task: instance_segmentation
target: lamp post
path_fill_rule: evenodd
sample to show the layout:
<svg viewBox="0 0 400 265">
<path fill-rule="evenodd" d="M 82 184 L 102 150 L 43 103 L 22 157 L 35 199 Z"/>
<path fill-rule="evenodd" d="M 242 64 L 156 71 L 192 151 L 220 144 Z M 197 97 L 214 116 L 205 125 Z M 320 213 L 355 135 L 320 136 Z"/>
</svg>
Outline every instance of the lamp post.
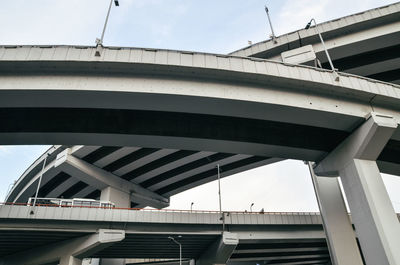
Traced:
<svg viewBox="0 0 400 265">
<path fill-rule="evenodd" d="M 335 75 L 335 81 L 339 81 L 339 76 L 336 71 L 336 70 L 333 65 L 331 58 L 325 45 L 324 41 L 320 32 L 318 29 L 317 23 L 316 22 L 314 18 L 312 18 L 308 24 L 307 24 L 305 28 L 306 30 L 310 28 L 313 21 L 314 23 L 314 25 L 324 49 L 326 55 L 330 65 L 331 69 Z"/>
<path fill-rule="evenodd" d="M 35 195 L 33 203 L 33 205 L 31 206 L 35 207 L 36 205 L 36 203 L 38 195 L 42 180 L 43 174 L 46 164 L 48 156 L 50 156 L 50 153 L 47 153 L 44 159 L 42 168 L 39 179 L 38 184 Z M 30 212 L 31 215 L 35 213 L 34 212 L 33 207 L 32 210 Z"/>
<path fill-rule="evenodd" d="M 192 208 L 194 204 L 194 202 L 191 202 L 190 210 L 192 213 Z"/>
<path fill-rule="evenodd" d="M 254 203 L 251 203 L 250 208 L 250 212 L 252 212 L 252 208 L 254 205 Z"/>
<path fill-rule="evenodd" d="M 220 166 L 221 165 L 217 164 L 217 173 L 218 183 L 218 187 L 219 203 L 219 210 L 221 214 L 222 212 L 222 208 L 221 195 L 221 191 L 220 176 Z"/>
<path fill-rule="evenodd" d="M 219 203 L 219 208 L 220 216 L 221 214 L 220 220 L 222 220 L 223 224 L 222 228 L 224 232 L 225 226 L 225 222 L 224 213 L 222 211 L 222 206 L 221 191 L 220 174 L 220 166 L 221 165 L 217 164 L 217 171 L 218 183 L 218 187 Z"/>
<path fill-rule="evenodd" d="M 174 237 L 169 236 L 168 239 L 169 239 L 173 242 L 179 245 L 179 257 L 180 255 L 179 260 L 179 264 L 182 265 L 182 248 L 181 243 L 180 243 L 173 238 Z"/>
<path fill-rule="evenodd" d="M 105 21 L 101 37 L 100 39 L 96 38 L 96 44 L 98 45 L 102 45 L 103 43 L 104 36 L 108 21 L 112 5 L 112 2 L 114 1 L 115 6 L 119 7 L 119 2 L 118 0 L 110 0 L 110 2 L 108 10 Z"/>
<path fill-rule="evenodd" d="M 273 28 L 269 13 L 269 10 L 267 6 L 265 6 L 265 11 L 267 15 L 269 23 L 271 29 L 271 33 L 270 37 L 272 38 L 273 42 L 274 43 L 276 44 L 277 42 L 275 34 Z"/>
</svg>

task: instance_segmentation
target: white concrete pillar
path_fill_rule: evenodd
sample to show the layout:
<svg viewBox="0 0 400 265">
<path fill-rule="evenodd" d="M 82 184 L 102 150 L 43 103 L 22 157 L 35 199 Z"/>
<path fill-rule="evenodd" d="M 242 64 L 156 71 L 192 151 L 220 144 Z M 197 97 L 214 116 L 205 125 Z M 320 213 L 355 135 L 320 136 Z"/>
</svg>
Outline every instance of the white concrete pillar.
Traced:
<svg viewBox="0 0 400 265">
<path fill-rule="evenodd" d="M 400 225 L 385 187 L 376 162 L 367 160 L 353 159 L 344 169 L 340 171 L 342 181 L 352 215 L 352 219 L 355 225 L 361 248 L 367 264 L 374 264 L 385 265 L 387 264 L 396 265 L 400 264 Z"/>
<path fill-rule="evenodd" d="M 315 169 L 316 175 L 333 176 L 340 175 L 350 208 L 353 222 L 360 244 L 365 261 L 367 265 L 400 265 L 400 225 L 391 203 L 376 163 L 376 160 L 388 141 L 392 136 L 398 125 L 393 117 L 381 114 L 371 113 L 364 124 L 357 129 L 319 163 Z"/>
<path fill-rule="evenodd" d="M 348 214 L 337 177 L 332 178 L 316 176 L 313 171 L 312 167 L 310 167 L 310 171 L 314 186 L 315 191 L 321 214 L 325 233 L 332 262 L 335 265 L 345 265 L 349 264 L 356 265 L 363 265 L 363 263 L 351 222 Z"/>
<path fill-rule="evenodd" d="M 130 198 L 130 194 L 127 193 L 123 191 L 116 189 L 112 187 L 107 187 L 102 190 L 101 191 L 100 200 L 103 201 L 109 201 L 114 203 L 117 208 L 130 208 L 130 202 L 131 204 Z"/>
</svg>

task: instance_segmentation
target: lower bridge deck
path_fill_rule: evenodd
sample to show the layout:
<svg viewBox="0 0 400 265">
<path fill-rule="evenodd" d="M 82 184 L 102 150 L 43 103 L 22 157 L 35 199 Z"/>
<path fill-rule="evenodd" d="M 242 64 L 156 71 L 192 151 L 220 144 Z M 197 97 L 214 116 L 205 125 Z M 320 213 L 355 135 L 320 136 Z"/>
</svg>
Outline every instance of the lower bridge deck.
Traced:
<svg viewBox="0 0 400 265">
<path fill-rule="evenodd" d="M 182 244 L 182 258 L 189 259 L 195 259 L 202 255 L 221 235 L 223 230 L 237 234 L 239 242 L 230 258 L 230 262 L 255 261 L 267 261 L 271 264 L 282 262 L 303 262 L 310 265 L 314 261 L 329 261 L 329 254 L 319 214 L 315 213 L 265 213 L 231 212 L 193 211 L 113 209 L 91 208 L 81 207 L 77 208 L 3 205 L 0 208 L 0 257 L 5 257 L 33 249 L 40 249 L 44 251 L 56 244 L 92 234 L 101 229 L 116 229 L 125 231 L 125 238 L 121 241 L 92 254 L 90 258 L 119 258 L 174 259 L 179 258 L 179 248 L 168 239 L 169 235 L 175 238 Z"/>
</svg>

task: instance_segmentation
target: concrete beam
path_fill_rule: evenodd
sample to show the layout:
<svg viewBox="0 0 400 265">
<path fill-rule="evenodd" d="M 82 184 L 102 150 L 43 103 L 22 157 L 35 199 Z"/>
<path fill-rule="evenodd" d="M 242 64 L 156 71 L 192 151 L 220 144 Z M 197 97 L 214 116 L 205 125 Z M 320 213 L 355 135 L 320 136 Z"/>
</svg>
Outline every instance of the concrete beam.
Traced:
<svg viewBox="0 0 400 265">
<path fill-rule="evenodd" d="M 363 265 L 361 254 L 357 244 L 355 235 L 345 204 L 337 178 L 318 177 L 314 173 L 310 166 L 311 175 L 318 203 L 322 218 L 324 230 L 326 234 L 330 255 L 334 265 L 344 265 L 348 264 L 357 265 Z"/>
<path fill-rule="evenodd" d="M 351 210 L 352 218 L 364 257 L 367 265 L 378 264 L 400 264 L 400 225 L 386 190 L 376 162 L 377 158 L 397 127 L 397 122 L 391 117 L 372 113 L 366 122 L 355 131 L 322 161 L 318 165 L 315 169 L 316 174 L 333 176 L 340 175 L 348 201 Z"/>
<path fill-rule="evenodd" d="M 159 209 L 164 208 L 169 206 L 169 199 L 162 196 L 154 192 L 144 188 L 139 185 L 123 179 L 109 172 L 95 166 L 72 155 L 70 149 L 66 149 L 57 156 L 55 166 L 60 168 L 63 171 L 100 190 L 104 190 L 109 187 L 111 187 L 119 192 L 128 194 L 131 200 L 138 203 L 147 205 Z"/>
<path fill-rule="evenodd" d="M 0 262 L 1 265 L 13 264 L 14 265 L 38 265 L 56 262 L 60 261 L 60 265 L 81 265 L 83 257 L 89 257 L 93 254 L 111 245 L 124 239 L 125 237 L 125 231 L 119 230 L 99 229 L 97 233 L 78 238 L 73 239 L 50 245 L 38 247 L 21 253 L 17 253 L 13 255 L 3 258 Z"/>
<path fill-rule="evenodd" d="M 234 233 L 227 232 L 223 232 L 221 238 L 215 242 L 204 252 L 196 262 L 196 265 L 203 265 L 222 264 L 226 264 L 239 242 L 238 235 Z"/>
<path fill-rule="evenodd" d="M 339 174 L 339 170 L 343 169 L 353 159 L 376 160 L 397 127 L 397 122 L 391 116 L 375 113 L 370 113 L 367 118 L 366 122 L 362 125 L 348 137 L 324 159 L 320 161 L 315 169 L 315 173 L 320 176 L 330 176 L 337 177 Z"/>
</svg>

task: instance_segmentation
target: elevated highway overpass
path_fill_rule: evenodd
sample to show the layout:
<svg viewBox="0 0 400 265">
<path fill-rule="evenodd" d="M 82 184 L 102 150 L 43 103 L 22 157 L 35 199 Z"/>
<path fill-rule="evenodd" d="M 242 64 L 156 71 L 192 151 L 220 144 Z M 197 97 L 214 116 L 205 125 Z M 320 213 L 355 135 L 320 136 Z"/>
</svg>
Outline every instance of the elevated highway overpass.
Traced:
<svg viewBox="0 0 400 265">
<path fill-rule="evenodd" d="M 399 175 L 400 133 L 397 123 L 400 119 L 400 90 L 398 85 L 340 72 L 338 81 L 332 71 L 253 58 L 159 50 L 97 47 L 22 47 L 0 47 L 0 115 L 2 119 L 0 144 L 61 144 L 50 152 L 41 192 L 70 196 L 96 194 L 102 198 L 119 198 L 118 204 L 122 207 L 151 205 L 160 208 L 168 204 L 168 196 L 216 178 L 215 164 L 221 163 L 222 170 L 227 175 L 260 165 L 288 158 L 315 161 L 315 171 L 320 176 L 341 177 L 353 215 L 358 237 L 368 264 L 375 264 L 385 260 L 397 260 L 395 249 L 398 244 L 398 222 L 378 171 Z M 348 259 L 359 252 L 337 183 L 327 178 L 316 177 L 316 189 L 322 211 L 327 213 L 324 222 L 334 259 Z M 8 197 L 8 201 L 21 201 L 33 195 L 38 182 L 41 166 L 48 155 L 44 154 L 19 180 Z M 181 164 L 183 171 L 164 174 L 169 164 Z M 351 246 L 342 244 L 343 226 L 347 227 L 346 236 Z M 123 179 L 123 175 L 139 168 L 139 174 Z M 352 264 L 360 264 L 362 258 L 360 254 L 352 260 Z M 372 247 L 378 250 L 373 253 L 366 250 Z M 320 192 L 326 185 L 329 192 Z M 124 173 L 117 172 L 126 166 Z M 137 183 L 131 177 L 141 179 Z"/>
<path fill-rule="evenodd" d="M 400 84 L 400 59 L 399 55 L 400 45 L 400 2 L 388 5 L 318 24 L 318 28 L 324 39 L 326 46 L 333 61 L 333 65 L 341 71 L 393 83 Z M 309 29 L 303 29 L 276 37 L 275 43 L 273 39 L 260 42 L 231 53 L 231 55 L 261 58 L 282 61 L 286 52 L 298 49 L 299 53 L 304 52 L 301 48 L 310 45 L 321 63 L 323 68 L 330 69 L 329 64 L 322 45 L 318 36 L 316 28 L 313 26 Z M 301 63 L 313 64 L 312 60 L 306 60 Z M 304 21 L 305 26 L 308 21 Z"/>
<path fill-rule="evenodd" d="M 46 253 L 51 252 L 59 244 L 96 234 L 101 229 L 119 231 L 124 231 L 124 238 L 104 248 L 94 251 L 87 250 L 88 254 L 78 256 L 82 258 L 138 258 L 179 259 L 179 254 L 176 245 L 169 241 L 168 236 L 173 236 L 182 243 L 183 258 L 199 260 L 213 244 L 220 239 L 223 230 L 221 216 L 219 212 L 138 210 L 89 208 L 34 207 L 9 205 L 2 205 L 0 209 L 0 246 L 1 244 L 0 260 L 12 262 L 17 265 L 17 257 L 24 257 L 22 263 L 26 265 L 30 263 L 29 253 L 35 253 L 41 263 Z M 300 262 L 304 264 L 327 263 L 330 259 L 319 214 L 313 213 L 263 213 L 224 212 L 225 222 L 225 232 L 229 232 L 239 239 L 234 248 L 230 250 L 228 257 L 230 261 L 267 261 L 271 264 L 282 262 Z M 29 214 L 33 208 L 36 215 Z M 65 252 L 59 250 L 58 254 Z M 45 261 L 54 262 L 49 259 Z"/>
<path fill-rule="evenodd" d="M 223 234 L 238 238 L 234 248 L 226 247 L 227 254 L 216 253 L 212 258 L 223 259 L 230 264 L 253 264 L 261 262 L 268 264 L 328 264 L 330 259 L 321 217 L 318 213 L 271 213 L 223 212 L 224 220 L 221 219 L 221 213 L 208 211 L 150 210 L 126 209 L 109 209 L 90 207 L 58 207 L 3 204 L 0 208 L 0 264 L 55 264 L 68 253 L 69 243 L 86 246 L 81 252 L 77 246 L 78 258 L 127 259 L 179 259 L 179 253 L 176 247 L 167 237 L 173 236 L 183 245 L 182 256 L 184 260 L 200 260 L 210 249 L 217 248 L 214 243 L 219 241 Z M 88 237 L 106 232 L 111 233 L 120 233 L 124 235 L 111 242 L 105 242 L 88 246 L 80 242 L 86 242 Z M 29 214 L 33 210 L 35 214 Z"/>
<path fill-rule="evenodd" d="M 316 162 L 311 170 L 333 262 L 337 264 L 362 264 L 361 258 L 336 177 L 340 175 L 352 213 L 357 235 L 367 264 L 395 264 L 400 262 L 400 257 L 395 250 L 400 247 L 398 223 L 379 172 L 400 175 L 400 91 L 398 83 L 398 46 L 400 42 L 398 29 L 399 7 L 398 3 L 319 25 L 335 64 L 342 71 L 338 75 L 328 70 L 280 62 L 282 53 L 310 45 L 324 67 L 326 62 L 314 27 L 276 38 L 277 43 L 267 41 L 228 55 L 219 55 L 178 51 L 113 47 L 31 46 L 0 46 L 0 144 L 59 144 L 40 157 L 23 175 L 7 197 L 7 202 L 24 202 L 33 195 L 38 182 L 42 165 L 47 161 L 40 191 L 42 196 L 80 197 L 109 199 L 124 207 L 142 207 L 149 205 L 158 208 L 168 206 L 170 196 L 216 178 L 215 164 L 220 164 L 224 176 L 289 158 Z"/>
</svg>

